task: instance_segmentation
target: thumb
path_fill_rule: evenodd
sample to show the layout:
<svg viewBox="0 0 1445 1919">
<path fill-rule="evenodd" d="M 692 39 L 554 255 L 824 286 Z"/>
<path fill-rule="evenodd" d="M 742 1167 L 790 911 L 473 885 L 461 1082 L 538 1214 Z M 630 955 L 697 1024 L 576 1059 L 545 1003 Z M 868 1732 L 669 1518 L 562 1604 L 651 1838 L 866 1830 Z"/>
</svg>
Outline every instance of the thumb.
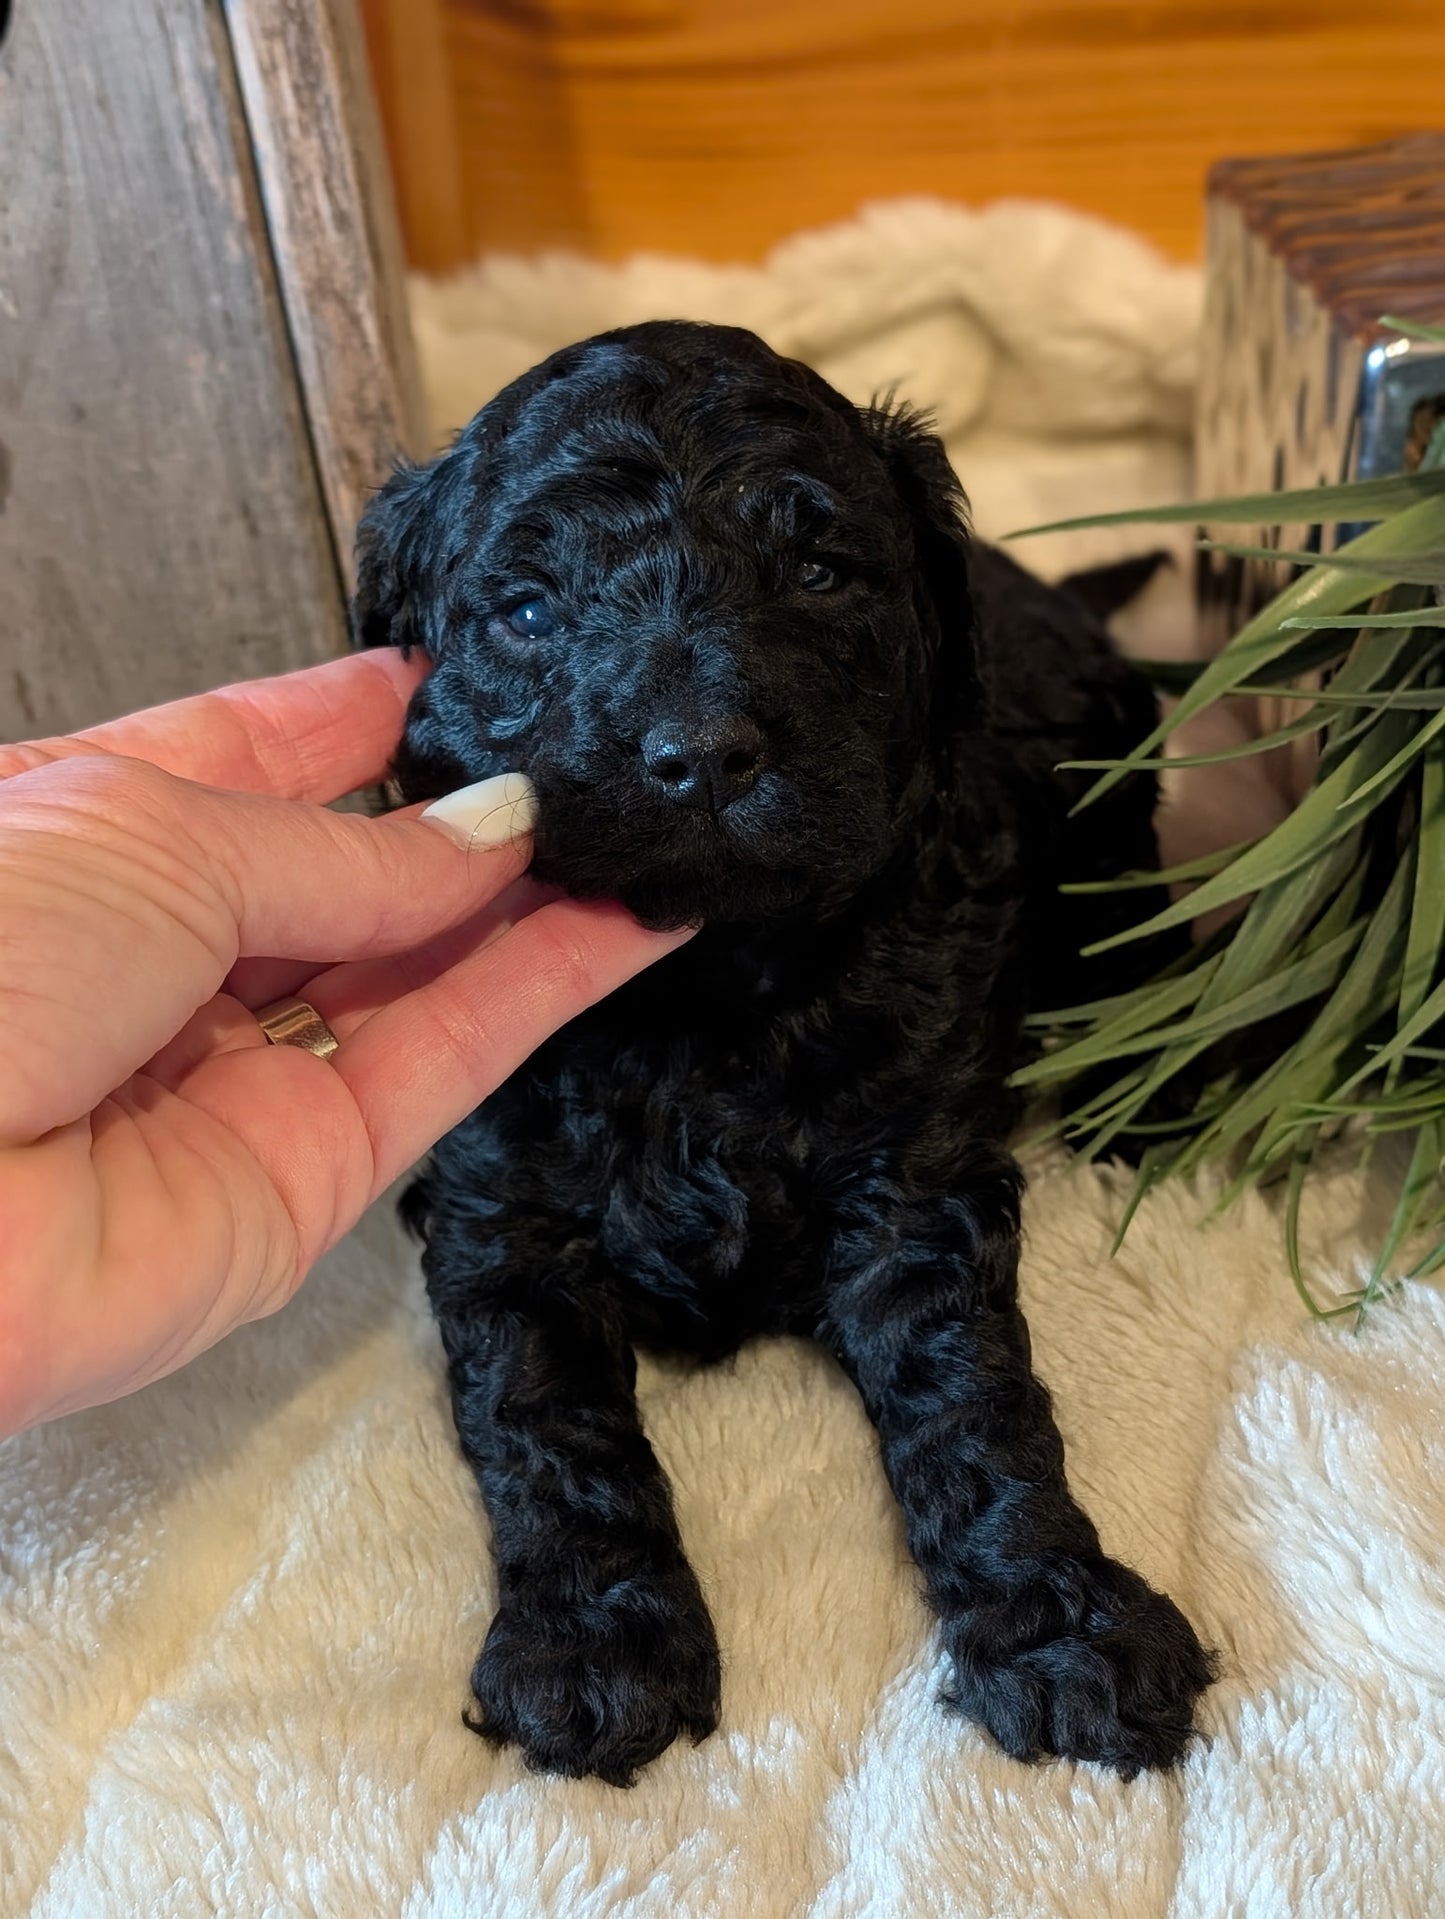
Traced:
<svg viewBox="0 0 1445 1919">
<path fill-rule="evenodd" d="M 476 912 L 516 879 L 529 863 L 537 800 L 530 782 L 519 773 L 507 773 L 455 791 L 427 807 L 375 819 L 265 798 L 213 795 L 217 804 L 189 817 L 190 832 L 204 836 L 207 851 L 227 883 L 236 925 L 236 959 L 270 956 L 306 961 L 358 960 L 403 952 Z"/>
</svg>

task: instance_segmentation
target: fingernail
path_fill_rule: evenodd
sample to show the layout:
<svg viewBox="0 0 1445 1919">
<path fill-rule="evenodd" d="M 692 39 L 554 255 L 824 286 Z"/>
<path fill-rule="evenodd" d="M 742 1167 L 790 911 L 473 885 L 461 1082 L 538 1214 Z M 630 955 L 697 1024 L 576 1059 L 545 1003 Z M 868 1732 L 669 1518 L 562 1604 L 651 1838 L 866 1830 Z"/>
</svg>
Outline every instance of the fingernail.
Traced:
<svg viewBox="0 0 1445 1919">
<path fill-rule="evenodd" d="M 419 817 L 467 849 L 481 849 L 503 845 L 534 830 L 537 814 L 537 801 L 534 787 L 524 774 L 508 772 L 454 791 L 427 806 Z"/>
</svg>

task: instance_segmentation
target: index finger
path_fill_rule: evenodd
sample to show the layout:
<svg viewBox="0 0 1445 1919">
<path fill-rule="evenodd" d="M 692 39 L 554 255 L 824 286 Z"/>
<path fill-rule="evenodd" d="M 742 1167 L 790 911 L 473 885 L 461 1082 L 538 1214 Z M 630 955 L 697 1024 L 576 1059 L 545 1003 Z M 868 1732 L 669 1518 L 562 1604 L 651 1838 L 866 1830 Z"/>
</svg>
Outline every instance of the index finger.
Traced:
<svg viewBox="0 0 1445 1919">
<path fill-rule="evenodd" d="M 618 902 L 561 899 L 541 905 L 497 938 L 482 938 L 442 970 L 365 1020 L 327 1064 L 346 1084 L 360 1114 L 372 1149 L 372 1199 L 493 1092 L 556 1029 L 694 936 L 695 928 L 660 933 L 644 929 Z"/>
<path fill-rule="evenodd" d="M 107 752 L 143 760 L 181 777 L 232 790 L 324 803 L 384 777 L 401 732 L 407 703 L 428 669 L 423 658 L 404 659 L 397 648 L 370 649 L 280 676 L 239 683 L 123 717 L 66 737 L 0 748 L 0 779 L 73 754 Z"/>
</svg>

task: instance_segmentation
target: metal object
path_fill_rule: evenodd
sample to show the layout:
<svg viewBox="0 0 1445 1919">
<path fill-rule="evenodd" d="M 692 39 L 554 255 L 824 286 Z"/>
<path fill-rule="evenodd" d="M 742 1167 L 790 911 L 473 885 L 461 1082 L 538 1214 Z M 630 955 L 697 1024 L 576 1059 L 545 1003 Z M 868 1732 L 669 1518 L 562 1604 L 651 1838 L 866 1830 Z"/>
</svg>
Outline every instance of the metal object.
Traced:
<svg viewBox="0 0 1445 1919">
<path fill-rule="evenodd" d="M 304 1000 L 292 998 L 276 1002 L 256 1012 L 255 1016 L 268 1042 L 275 1045 L 287 1045 L 300 1047 L 323 1059 L 329 1059 L 339 1048 L 339 1039 L 314 1007 Z"/>
<path fill-rule="evenodd" d="M 1425 134 L 1349 152 L 1222 162 L 1209 182 L 1206 300 L 1196 427 L 1196 486 L 1201 497 L 1299 487 L 1397 473 L 1417 462 L 1435 422 L 1445 416 L 1445 347 L 1421 342 L 1381 323 L 1386 315 L 1433 324 L 1445 322 L 1445 134 Z M 1204 638 L 1214 649 L 1294 576 L 1289 565 L 1203 553 L 1197 577 Z M 1246 528 L 1206 528 L 1212 538 L 1326 553 L 1361 529 L 1304 525 Z"/>
</svg>

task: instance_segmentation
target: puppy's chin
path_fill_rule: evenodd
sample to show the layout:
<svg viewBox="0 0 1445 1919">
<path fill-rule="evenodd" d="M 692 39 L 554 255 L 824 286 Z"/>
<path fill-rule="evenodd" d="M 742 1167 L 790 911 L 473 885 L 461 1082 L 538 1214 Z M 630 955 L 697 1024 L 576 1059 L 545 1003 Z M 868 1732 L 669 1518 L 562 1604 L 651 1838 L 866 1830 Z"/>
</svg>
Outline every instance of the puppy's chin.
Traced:
<svg viewBox="0 0 1445 1919">
<path fill-rule="evenodd" d="M 539 850 L 532 869 L 539 879 L 559 886 L 576 898 L 614 898 L 620 900 L 646 928 L 662 932 L 688 926 L 749 923 L 786 918 L 805 908 L 814 889 L 810 874 L 752 867 L 721 859 L 690 867 L 668 864 L 641 864 L 621 858 L 614 863 L 600 863 L 595 856 L 571 857 L 562 849 Z"/>
<path fill-rule="evenodd" d="M 879 814 L 830 820 L 831 831 L 820 831 L 817 813 L 792 797 L 761 791 L 718 816 L 654 801 L 619 782 L 583 786 L 551 780 L 544 768 L 534 768 L 540 806 L 534 867 L 537 876 L 578 898 L 617 897 L 650 929 L 776 921 L 839 904 L 851 896 L 887 852 Z"/>
</svg>

